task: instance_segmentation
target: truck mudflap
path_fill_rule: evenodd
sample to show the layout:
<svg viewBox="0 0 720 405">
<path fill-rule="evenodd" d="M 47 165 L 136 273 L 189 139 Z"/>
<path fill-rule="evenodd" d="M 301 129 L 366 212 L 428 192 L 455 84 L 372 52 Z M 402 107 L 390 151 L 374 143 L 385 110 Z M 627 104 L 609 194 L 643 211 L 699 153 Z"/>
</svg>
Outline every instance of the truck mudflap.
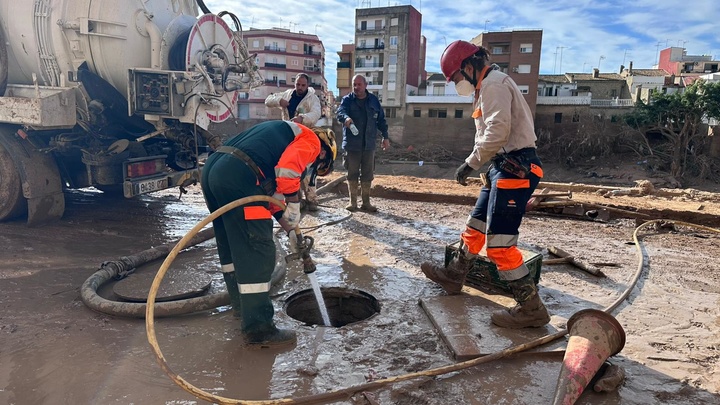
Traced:
<svg viewBox="0 0 720 405">
<path fill-rule="evenodd" d="M 62 217 L 65 207 L 65 203 L 61 177 L 55 159 L 51 154 L 43 153 L 37 150 L 25 140 L 16 135 L 18 126 L 8 125 L 0 125 L 0 143 L 11 155 L 21 180 L 23 197 L 27 200 L 28 225 L 38 225 L 53 221 Z"/>
</svg>

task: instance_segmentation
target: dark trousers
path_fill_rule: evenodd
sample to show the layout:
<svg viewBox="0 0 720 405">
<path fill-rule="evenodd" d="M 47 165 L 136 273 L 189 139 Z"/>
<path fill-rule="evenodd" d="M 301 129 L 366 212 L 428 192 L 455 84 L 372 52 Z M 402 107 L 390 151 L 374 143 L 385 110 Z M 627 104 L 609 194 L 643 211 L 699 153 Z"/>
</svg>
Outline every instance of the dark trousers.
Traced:
<svg viewBox="0 0 720 405">
<path fill-rule="evenodd" d="M 344 166 L 348 172 L 347 177 L 348 181 L 370 182 L 374 179 L 375 157 L 375 150 L 363 150 L 361 151 L 346 151 L 344 158 Z"/>
<path fill-rule="evenodd" d="M 261 201 L 243 205 L 225 213 L 213 221 L 218 253 L 221 264 L 233 264 L 235 275 L 241 294 L 242 329 L 247 332 L 272 322 L 274 310 L 269 294 L 270 281 L 275 264 L 276 250 L 272 232 L 272 221 L 267 202 Z M 212 212 L 231 202 L 241 198 L 265 194 L 251 169 L 240 160 L 228 154 L 214 153 L 208 160 L 202 172 L 201 184 L 207 207 Z"/>
</svg>

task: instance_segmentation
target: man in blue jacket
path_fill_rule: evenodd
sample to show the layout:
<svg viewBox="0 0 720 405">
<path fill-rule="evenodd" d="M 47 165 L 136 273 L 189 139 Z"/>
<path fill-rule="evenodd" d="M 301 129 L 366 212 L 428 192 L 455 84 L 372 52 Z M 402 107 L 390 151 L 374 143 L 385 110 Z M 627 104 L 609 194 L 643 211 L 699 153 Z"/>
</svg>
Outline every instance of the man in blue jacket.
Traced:
<svg viewBox="0 0 720 405">
<path fill-rule="evenodd" d="M 373 178 L 375 160 L 376 140 L 378 132 L 383 136 L 382 145 L 383 149 L 389 148 L 388 127 L 383 109 L 377 97 L 367 91 L 367 81 L 363 75 L 354 75 L 353 80 L 353 92 L 343 97 L 337 113 L 337 119 L 343 126 L 343 138 L 342 147 L 345 151 L 344 158 L 344 165 L 348 172 L 347 177 L 349 189 L 350 203 L 345 209 L 352 211 L 358 211 L 357 201 L 358 185 L 361 184 L 362 200 L 361 210 L 368 212 L 377 212 L 377 208 L 370 204 L 370 191 Z"/>
</svg>

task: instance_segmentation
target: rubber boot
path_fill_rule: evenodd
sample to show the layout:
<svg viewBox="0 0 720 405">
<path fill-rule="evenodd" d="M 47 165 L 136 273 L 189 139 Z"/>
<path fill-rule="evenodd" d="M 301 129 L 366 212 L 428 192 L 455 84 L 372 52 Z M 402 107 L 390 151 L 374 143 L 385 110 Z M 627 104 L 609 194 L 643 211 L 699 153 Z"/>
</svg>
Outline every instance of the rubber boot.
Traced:
<svg viewBox="0 0 720 405">
<path fill-rule="evenodd" d="M 222 272 L 223 276 L 230 299 L 233 310 L 233 315 L 237 318 L 242 318 L 241 303 L 241 298 L 236 279 L 234 270 L 231 272 Z"/>
<path fill-rule="evenodd" d="M 447 267 L 443 267 L 427 262 L 421 264 L 421 269 L 427 278 L 441 285 L 446 292 L 452 295 L 460 293 L 464 284 L 467 275 L 471 269 L 474 263 L 474 258 L 468 258 L 463 252 L 458 251 L 451 261 L 448 263 Z"/>
<path fill-rule="evenodd" d="M 317 196 L 316 187 L 312 186 L 308 186 L 306 192 L 307 208 L 308 210 L 313 212 L 318 210 L 318 203 Z"/>
<path fill-rule="evenodd" d="M 242 294 L 242 330 L 244 341 L 247 345 L 262 347 L 296 344 L 296 333 L 291 330 L 280 329 L 275 326 L 273 319 L 274 313 L 274 309 L 268 293 L 255 293 L 253 294 Z"/>
<path fill-rule="evenodd" d="M 348 180 L 348 188 L 350 200 L 350 204 L 345 207 L 348 211 L 354 212 L 358 210 L 357 199 L 359 181 L 354 181 Z"/>
<path fill-rule="evenodd" d="M 360 210 L 367 212 L 377 212 L 378 210 L 376 207 L 370 204 L 370 198 L 371 182 L 362 182 L 361 185 L 362 198 L 362 202 Z"/>
<path fill-rule="evenodd" d="M 550 322 L 550 317 L 538 294 L 536 286 L 531 276 L 527 275 L 521 279 L 509 282 L 510 287 L 517 304 L 512 308 L 494 312 L 491 316 L 492 323 L 500 327 L 516 329 L 531 327 L 540 327 L 545 325 Z"/>
</svg>

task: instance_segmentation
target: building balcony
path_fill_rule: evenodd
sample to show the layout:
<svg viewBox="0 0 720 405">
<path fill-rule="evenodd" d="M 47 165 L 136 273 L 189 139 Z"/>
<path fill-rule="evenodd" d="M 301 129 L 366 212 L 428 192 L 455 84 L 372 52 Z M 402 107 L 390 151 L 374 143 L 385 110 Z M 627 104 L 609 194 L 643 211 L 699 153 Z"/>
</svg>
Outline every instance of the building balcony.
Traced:
<svg viewBox="0 0 720 405">
<path fill-rule="evenodd" d="M 473 96 L 461 96 L 454 94 L 456 95 L 447 95 L 413 96 L 406 96 L 406 103 L 409 104 L 413 103 L 420 104 L 471 104 L 473 100 Z"/>
<path fill-rule="evenodd" d="M 288 66 L 286 64 L 274 63 L 270 63 L 266 62 L 264 65 L 264 67 L 271 68 L 280 68 L 284 69 Z"/>
<path fill-rule="evenodd" d="M 368 27 L 364 28 L 359 28 L 355 31 L 359 34 L 371 34 L 376 35 L 384 32 L 385 31 L 385 27 Z"/>
<path fill-rule="evenodd" d="M 320 52 L 304 51 L 303 54 L 305 55 L 316 56 L 320 56 L 323 54 Z"/>
<path fill-rule="evenodd" d="M 343 68 L 347 68 L 348 69 L 352 67 L 351 62 L 347 61 L 340 61 L 342 62 L 337 62 L 337 66 L 335 66 L 339 69 Z"/>
<path fill-rule="evenodd" d="M 590 105 L 592 100 L 592 96 L 538 96 L 536 103 L 538 105 Z"/>
<path fill-rule="evenodd" d="M 286 52 L 286 48 L 282 47 L 272 46 L 266 46 L 263 48 L 267 51 L 280 52 Z"/>
<path fill-rule="evenodd" d="M 373 50 L 381 50 L 385 48 L 384 44 L 381 44 L 377 45 L 372 45 L 358 46 L 354 49 L 356 49 L 356 51 Z"/>
<path fill-rule="evenodd" d="M 536 105 L 584 105 L 599 108 L 623 108 L 634 107 L 635 104 L 632 99 L 593 99 L 592 96 L 539 96 L 537 98 Z"/>
<path fill-rule="evenodd" d="M 312 72 L 320 72 L 320 68 L 318 67 L 316 67 L 304 66 L 303 70 L 305 71 Z"/>
<path fill-rule="evenodd" d="M 284 80 L 266 79 L 264 80 L 265 84 L 271 85 L 275 84 L 282 85 L 286 85 L 288 81 Z"/>
<path fill-rule="evenodd" d="M 355 66 L 356 69 L 361 68 L 374 68 L 383 67 L 385 63 L 381 62 L 374 62 L 376 63 L 370 62 L 359 62 L 361 63 L 356 63 Z"/>
</svg>

